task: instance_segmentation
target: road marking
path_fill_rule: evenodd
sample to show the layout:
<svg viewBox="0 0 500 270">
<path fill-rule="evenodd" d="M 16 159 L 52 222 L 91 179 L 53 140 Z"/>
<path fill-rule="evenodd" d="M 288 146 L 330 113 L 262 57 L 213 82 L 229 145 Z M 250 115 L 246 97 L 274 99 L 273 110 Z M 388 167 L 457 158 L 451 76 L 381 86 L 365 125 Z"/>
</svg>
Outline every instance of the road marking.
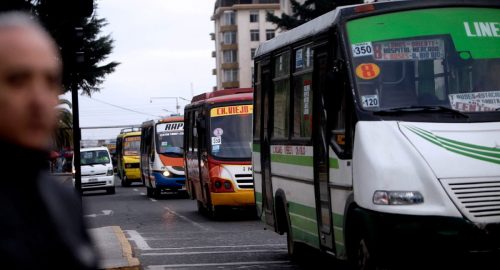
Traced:
<svg viewBox="0 0 500 270">
<path fill-rule="evenodd" d="M 153 202 L 157 202 L 158 201 L 152 198 L 149 199 Z"/>
<path fill-rule="evenodd" d="M 227 248 L 239 248 L 260 247 L 286 247 L 286 244 L 261 244 L 259 245 L 237 245 L 217 246 L 205 246 L 185 247 L 176 247 L 156 248 L 151 248 L 151 250 L 179 250 L 200 249 L 206 249 Z M 150 239 L 144 238 L 142 239 L 153 240 L 167 240 L 165 239 Z"/>
<path fill-rule="evenodd" d="M 190 255 L 211 254 L 217 254 L 238 253 L 260 253 L 281 252 L 285 252 L 288 250 L 286 249 L 269 249 L 267 250 L 240 250 L 236 251 L 234 250 L 212 251 L 189 252 L 180 252 L 164 253 L 166 252 L 158 253 L 142 253 L 141 256 L 169 256 L 186 255 Z"/>
<path fill-rule="evenodd" d="M 142 250 L 151 250 L 151 248 L 147 243 L 143 237 L 135 230 L 125 230 L 129 236 L 128 240 L 134 241 L 137 247 L 138 248 Z"/>
<path fill-rule="evenodd" d="M 99 216 L 106 216 L 114 214 L 112 210 L 101 210 L 102 214 L 92 214 L 86 215 L 83 217 L 94 218 L 95 218 Z"/>
<path fill-rule="evenodd" d="M 132 189 L 137 192 L 140 191 L 136 188 Z"/>
<path fill-rule="evenodd" d="M 159 265 L 152 265 L 147 267 L 146 269 L 151 270 L 162 270 L 170 268 L 176 268 L 197 267 L 218 266 L 235 266 L 242 265 L 240 266 L 247 265 L 254 265 L 275 264 L 281 264 L 290 263 L 290 261 L 255 261 L 253 262 L 238 262 L 220 263 L 216 263 L 194 264 L 181 264 Z"/>
<path fill-rule="evenodd" d="M 143 196 L 147 194 L 142 192 L 141 191 L 140 195 L 144 195 Z"/>
<path fill-rule="evenodd" d="M 206 231 L 209 231 L 209 228 L 206 227 L 178 213 L 174 211 L 167 207 L 164 207 L 164 209 L 173 214 L 186 221 L 196 227 Z"/>
</svg>

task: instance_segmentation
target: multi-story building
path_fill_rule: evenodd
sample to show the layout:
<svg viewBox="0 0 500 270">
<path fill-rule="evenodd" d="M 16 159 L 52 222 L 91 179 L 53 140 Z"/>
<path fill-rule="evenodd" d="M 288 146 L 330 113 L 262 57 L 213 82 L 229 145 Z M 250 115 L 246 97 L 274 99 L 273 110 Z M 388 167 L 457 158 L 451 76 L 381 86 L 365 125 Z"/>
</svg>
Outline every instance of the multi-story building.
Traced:
<svg viewBox="0 0 500 270">
<path fill-rule="evenodd" d="M 217 86 L 213 89 L 242 88 L 252 87 L 253 75 L 253 63 L 252 59 L 256 49 L 261 42 L 271 39 L 275 36 L 276 26 L 266 20 L 266 13 L 271 12 L 277 15 L 280 11 L 280 0 L 217 0 L 215 4 L 214 13 L 212 19 L 215 23 L 215 32 L 211 34 L 211 38 L 215 41 L 215 51 L 211 54 L 216 60 L 216 67 L 212 73 L 216 76 Z"/>
</svg>

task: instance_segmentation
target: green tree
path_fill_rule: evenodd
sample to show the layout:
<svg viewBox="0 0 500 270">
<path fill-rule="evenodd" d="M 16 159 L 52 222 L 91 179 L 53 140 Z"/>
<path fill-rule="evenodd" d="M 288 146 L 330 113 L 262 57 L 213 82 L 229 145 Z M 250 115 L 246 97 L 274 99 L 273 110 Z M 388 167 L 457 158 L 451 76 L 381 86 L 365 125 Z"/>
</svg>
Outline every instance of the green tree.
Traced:
<svg viewBox="0 0 500 270">
<path fill-rule="evenodd" d="M 73 118 L 71 108 L 72 110 L 72 105 L 70 101 L 65 99 L 60 99 L 59 104 L 60 104 L 57 108 L 59 116 L 58 127 L 54 135 L 54 145 L 56 149 L 62 149 L 66 147 L 72 148 L 73 138 Z"/>
<path fill-rule="evenodd" d="M 276 24 L 278 29 L 279 28 L 282 30 L 289 30 L 294 28 L 313 19 L 326 13 L 333 10 L 339 6 L 363 3 L 363 0 L 307 0 L 302 4 L 295 0 L 285 0 L 290 2 L 292 6 L 292 14 L 290 15 L 283 13 L 280 17 L 275 15 L 271 13 L 267 13 L 266 19 L 270 22 Z"/>
</svg>

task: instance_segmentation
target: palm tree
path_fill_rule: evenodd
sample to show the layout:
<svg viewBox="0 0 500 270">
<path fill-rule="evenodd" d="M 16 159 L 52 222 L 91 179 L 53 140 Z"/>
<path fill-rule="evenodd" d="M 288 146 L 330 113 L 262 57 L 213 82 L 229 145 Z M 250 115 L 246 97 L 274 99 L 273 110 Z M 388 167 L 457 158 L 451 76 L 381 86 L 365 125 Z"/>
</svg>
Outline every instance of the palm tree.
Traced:
<svg viewBox="0 0 500 270">
<path fill-rule="evenodd" d="M 54 146 L 60 150 L 66 147 L 72 147 L 73 143 L 73 117 L 71 109 L 72 109 L 72 105 L 70 101 L 65 99 L 60 99 L 59 104 L 57 108 L 59 115 L 58 127 L 55 133 L 54 138 Z M 68 109 L 63 105 L 67 105 Z"/>
</svg>

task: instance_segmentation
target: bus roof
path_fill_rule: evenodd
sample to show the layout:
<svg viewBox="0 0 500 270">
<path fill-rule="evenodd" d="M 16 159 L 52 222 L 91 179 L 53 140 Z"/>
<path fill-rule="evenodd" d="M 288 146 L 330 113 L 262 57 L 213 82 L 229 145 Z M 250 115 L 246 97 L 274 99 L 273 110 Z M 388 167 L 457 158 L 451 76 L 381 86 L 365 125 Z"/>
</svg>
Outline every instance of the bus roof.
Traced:
<svg viewBox="0 0 500 270">
<path fill-rule="evenodd" d="M 493 3 L 493 1 L 473 0 L 451 0 L 429 1 L 414 1 L 402 0 L 400 1 L 387 1 L 354 5 L 344 6 L 338 8 L 314 19 L 291 30 L 283 33 L 270 40 L 266 41 L 259 46 L 255 54 L 255 58 L 262 56 L 280 48 L 327 31 L 343 17 L 354 15 L 365 16 L 369 14 L 378 14 L 386 12 L 415 8 L 429 8 L 443 6 L 498 6 L 498 3 Z M 367 7 L 366 9 L 361 7 Z"/>
<path fill-rule="evenodd" d="M 253 99 L 253 88 L 237 88 L 233 89 L 229 89 L 217 90 L 218 91 L 204 93 L 193 97 L 192 102 L 188 106 L 205 103 L 216 103 L 234 101 L 244 101 Z"/>
<path fill-rule="evenodd" d="M 117 136 L 118 138 L 123 137 L 139 136 L 141 135 L 141 131 L 130 131 L 132 132 L 127 132 L 121 133 Z"/>
<path fill-rule="evenodd" d="M 162 123 L 177 122 L 182 122 L 184 121 L 184 117 L 182 116 L 168 116 L 170 117 L 165 117 L 161 119 L 151 120 L 146 121 L 142 123 L 141 127 L 144 128 L 151 126 L 158 123 Z"/>
</svg>

